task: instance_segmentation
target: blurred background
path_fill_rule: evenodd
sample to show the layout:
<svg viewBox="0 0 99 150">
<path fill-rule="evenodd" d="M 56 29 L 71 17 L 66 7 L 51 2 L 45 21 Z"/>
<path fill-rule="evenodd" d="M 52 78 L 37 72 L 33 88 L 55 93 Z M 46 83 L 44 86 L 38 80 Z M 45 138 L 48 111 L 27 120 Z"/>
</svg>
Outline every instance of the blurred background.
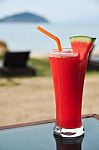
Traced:
<svg viewBox="0 0 99 150">
<path fill-rule="evenodd" d="M 36 30 L 36 26 L 40 25 L 60 38 L 62 43 L 63 47 L 70 47 L 69 37 L 75 35 L 86 35 L 98 38 L 97 39 L 93 48 L 88 64 L 88 68 L 85 81 L 83 103 L 83 107 L 82 114 L 95 113 L 99 113 L 99 71 L 98 73 L 99 67 L 99 1 L 97 0 L 59 0 L 52 0 L 48 1 L 44 0 L 30 0 L 26 1 L 22 0 L 0 0 L 0 57 L 1 61 L 0 64 L 1 68 L 0 81 L 0 126 L 4 125 L 21 123 L 30 121 L 34 121 L 50 119 L 55 118 L 55 110 L 54 95 L 51 75 L 49 66 L 48 57 L 48 53 L 50 49 L 56 48 L 56 43 L 42 34 Z M 29 51 L 29 55 L 25 61 L 26 69 L 20 68 L 14 68 L 21 58 L 16 56 L 12 59 L 17 63 L 9 67 L 9 61 L 13 58 L 5 54 L 8 52 L 25 52 Z M 30 67 L 27 70 L 27 65 Z M 5 67 L 7 68 L 5 71 Z"/>
</svg>

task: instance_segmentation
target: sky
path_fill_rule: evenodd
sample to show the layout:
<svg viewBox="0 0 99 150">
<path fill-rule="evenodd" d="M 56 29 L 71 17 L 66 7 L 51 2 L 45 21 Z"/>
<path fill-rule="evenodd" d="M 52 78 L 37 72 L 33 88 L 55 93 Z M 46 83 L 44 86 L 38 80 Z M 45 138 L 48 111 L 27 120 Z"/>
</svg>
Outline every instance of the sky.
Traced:
<svg viewBox="0 0 99 150">
<path fill-rule="evenodd" d="M 91 18 L 98 17 L 99 17 L 99 5 L 98 0 L 0 0 L 0 17 L 6 16 L 11 14 L 20 12 L 29 11 L 45 17 L 46 18 L 50 21 L 53 22 L 70 22 L 78 18 L 78 20 L 82 18 L 86 18 L 87 21 L 88 19 L 88 17 L 92 20 Z"/>
</svg>

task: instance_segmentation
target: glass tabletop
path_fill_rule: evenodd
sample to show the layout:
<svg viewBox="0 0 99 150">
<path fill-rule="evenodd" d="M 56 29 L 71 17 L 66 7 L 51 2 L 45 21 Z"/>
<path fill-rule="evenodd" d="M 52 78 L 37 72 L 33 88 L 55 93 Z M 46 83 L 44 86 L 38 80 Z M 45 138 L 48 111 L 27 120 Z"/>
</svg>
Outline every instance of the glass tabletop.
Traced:
<svg viewBox="0 0 99 150">
<path fill-rule="evenodd" d="M 82 119 L 84 128 L 85 129 L 85 133 L 84 137 L 80 138 L 80 140 L 78 140 L 72 143 L 70 142 L 66 142 L 66 140 L 63 140 L 63 141 L 57 138 L 53 135 L 53 128 L 55 123 L 49 123 L 34 125 L 22 127 L 13 128 L 9 129 L 0 130 L 0 150 L 99 150 L 99 121 L 96 119 L 92 117 L 90 118 L 88 118 Z"/>
</svg>

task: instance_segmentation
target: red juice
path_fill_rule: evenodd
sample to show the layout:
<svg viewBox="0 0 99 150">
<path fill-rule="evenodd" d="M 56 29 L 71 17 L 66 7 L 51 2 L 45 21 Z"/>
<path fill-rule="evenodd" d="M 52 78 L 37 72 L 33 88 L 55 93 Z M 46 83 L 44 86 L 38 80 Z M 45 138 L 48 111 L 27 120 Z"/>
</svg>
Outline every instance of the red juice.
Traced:
<svg viewBox="0 0 99 150">
<path fill-rule="evenodd" d="M 54 51 L 50 53 L 49 62 L 50 60 L 50 65 L 52 73 L 54 86 L 55 95 L 56 103 L 56 125 L 61 128 L 65 128 L 70 129 L 79 128 L 82 126 L 81 117 L 82 98 L 83 88 L 85 74 L 87 62 L 87 58 L 86 60 L 82 62 L 79 58 L 79 55 L 76 53 L 70 52 L 66 52 L 65 50 L 62 52 Z"/>
</svg>

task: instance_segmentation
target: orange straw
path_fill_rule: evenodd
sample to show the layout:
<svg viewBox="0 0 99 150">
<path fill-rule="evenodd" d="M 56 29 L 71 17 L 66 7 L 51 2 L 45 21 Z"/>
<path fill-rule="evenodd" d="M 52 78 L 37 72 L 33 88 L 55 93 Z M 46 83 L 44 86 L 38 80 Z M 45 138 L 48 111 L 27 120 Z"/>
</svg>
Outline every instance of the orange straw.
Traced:
<svg viewBox="0 0 99 150">
<path fill-rule="evenodd" d="M 39 26 L 37 26 L 37 29 L 43 33 L 51 38 L 56 41 L 58 47 L 58 51 L 62 51 L 61 43 L 60 42 L 59 38 L 47 31 L 41 27 Z"/>
</svg>

